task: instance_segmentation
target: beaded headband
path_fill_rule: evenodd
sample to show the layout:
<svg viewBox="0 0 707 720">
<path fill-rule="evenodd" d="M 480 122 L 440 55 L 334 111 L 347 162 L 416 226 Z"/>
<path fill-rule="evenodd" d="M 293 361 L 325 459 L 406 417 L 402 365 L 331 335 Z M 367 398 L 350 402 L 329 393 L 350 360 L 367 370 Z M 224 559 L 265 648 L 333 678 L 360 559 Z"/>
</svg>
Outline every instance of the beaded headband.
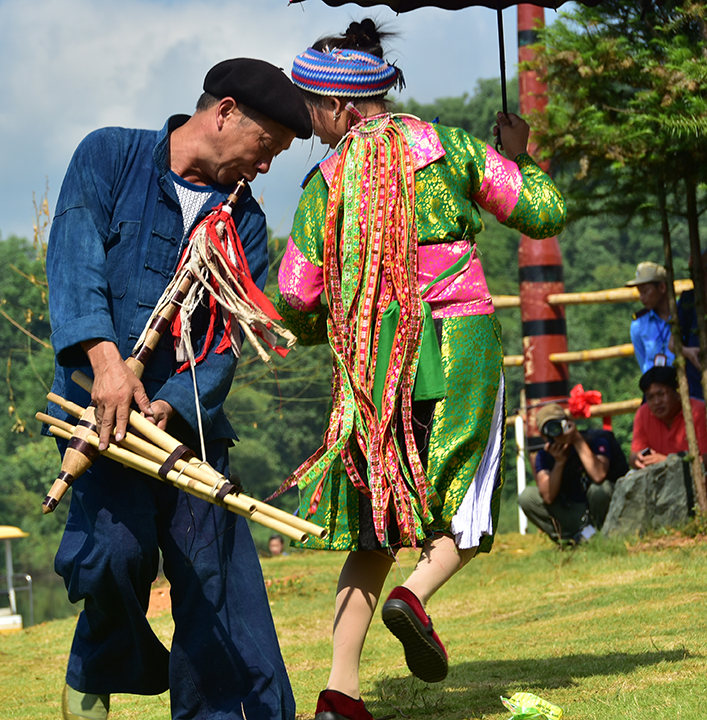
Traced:
<svg viewBox="0 0 707 720">
<path fill-rule="evenodd" d="M 373 55 L 359 50 L 337 49 L 327 52 L 320 52 L 309 47 L 305 52 L 297 56 L 293 62 L 292 75 L 293 83 L 303 89 L 316 94 L 359 98 L 381 95 L 396 86 L 405 87 L 401 70 Z"/>
</svg>

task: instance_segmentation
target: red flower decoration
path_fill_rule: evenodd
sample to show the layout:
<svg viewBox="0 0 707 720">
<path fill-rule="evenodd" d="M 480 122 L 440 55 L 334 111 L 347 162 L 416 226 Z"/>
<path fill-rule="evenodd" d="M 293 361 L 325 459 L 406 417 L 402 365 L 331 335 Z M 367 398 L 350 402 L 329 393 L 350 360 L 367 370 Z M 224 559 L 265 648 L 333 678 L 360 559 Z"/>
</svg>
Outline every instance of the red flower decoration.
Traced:
<svg viewBox="0 0 707 720">
<path fill-rule="evenodd" d="M 574 417 L 581 417 L 590 418 L 590 406 L 600 404 L 602 400 L 601 392 L 593 390 L 585 391 L 582 385 L 578 384 L 571 390 L 568 403 L 569 410 Z"/>
</svg>

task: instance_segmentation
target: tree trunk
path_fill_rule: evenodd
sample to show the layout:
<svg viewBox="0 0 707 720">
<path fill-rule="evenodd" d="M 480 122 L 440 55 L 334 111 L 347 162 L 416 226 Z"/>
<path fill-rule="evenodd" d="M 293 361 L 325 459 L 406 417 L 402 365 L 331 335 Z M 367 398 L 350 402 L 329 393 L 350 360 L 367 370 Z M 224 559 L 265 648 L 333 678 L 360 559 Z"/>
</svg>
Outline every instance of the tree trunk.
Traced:
<svg viewBox="0 0 707 720">
<path fill-rule="evenodd" d="M 686 191 L 687 215 L 689 233 L 691 257 L 691 274 L 694 286 L 695 306 L 699 343 L 699 356 L 701 372 L 701 383 L 703 391 L 703 398 L 707 401 L 707 342 L 707 316 L 704 270 L 704 265 L 702 261 L 699 234 L 699 222 L 696 195 L 696 185 L 694 177 L 690 176 L 685 179 Z"/>
<path fill-rule="evenodd" d="M 701 515 L 707 515 L 707 494 L 705 488 L 704 472 L 698 445 L 693 419 L 681 337 L 677 313 L 677 305 L 674 287 L 674 275 L 672 259 L 671 238 L 668 220 L 664 178 L 660 178 L 658 182 L 658 195 L 667 277 L 667 283 L 671 317 L 672 334 L 676 359 L 674 365 L 677 371 L 679 390 L 691 463 L 692 475 L 695 498 Z"/>
</svg>

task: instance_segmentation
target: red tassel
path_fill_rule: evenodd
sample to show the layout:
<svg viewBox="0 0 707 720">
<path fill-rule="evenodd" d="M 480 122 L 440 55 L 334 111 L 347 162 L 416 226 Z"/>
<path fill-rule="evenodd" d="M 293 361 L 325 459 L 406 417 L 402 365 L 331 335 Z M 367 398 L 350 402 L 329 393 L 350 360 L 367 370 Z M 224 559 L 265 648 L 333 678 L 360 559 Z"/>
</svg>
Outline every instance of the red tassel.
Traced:
<svg viewBox="0 0 707 720">
<path fill-rule="evenodd" d="M 222 204 L 201 222 L 206 224 L 205 230 L 209 239 L 211 251 L 219 256 L 221 261 L 237 279 L 249 299 L 272 320 L 283 320 L 270 301 L 253 281 L 240 238 L 231 214 L 222 211 Z M 220 311 L 220 307 L 214 296 L 209 296 L 209 324 L 202 352 L 195 360 L 196 364 L 206 357 L 214 341 L 216 322 Z M 225 323 L 225 331 L 214 352 L 221 354 L 231 347 L 231 334 L 234 318 L 229 314 Z M 256 335 L 281 357 L 285 357 L 291 349 L 271 344 L 257 328 L 251 328 Z M 177 313 L 172 323 L 171 330 L 174 337 L 178 339 L 181 335 L 182 325 L 180 315 Z M 216 226 L 219 221 L 224 222 L 223 242 L 219 239 Z M 183 254 L 178 267 L 179 271 L 189 255 L 190 249 L 189 244 Z M 235 265 L 229 258 L 226 246 L 230 247 L 236 258 Z M 211 277 L 210 282 L 214 290 L 218 290 L 218 283 Z M 185 363 L 176 372 L 183 372 L 189 367 L 189 363 Z M 271 328 L 271 322 L 265 326 Z"/>
</svg>

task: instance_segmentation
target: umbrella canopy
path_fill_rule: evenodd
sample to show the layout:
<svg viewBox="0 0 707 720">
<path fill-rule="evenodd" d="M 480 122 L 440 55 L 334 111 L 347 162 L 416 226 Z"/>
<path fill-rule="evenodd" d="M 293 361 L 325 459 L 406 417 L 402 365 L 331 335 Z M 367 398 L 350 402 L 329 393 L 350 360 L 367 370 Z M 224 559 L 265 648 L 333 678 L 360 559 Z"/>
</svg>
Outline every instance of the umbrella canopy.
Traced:
<svg viewBox="0 0 707 720">
<path fill-rule="evenodd" d="M 480 6 L 497 10 L 501 82 L 502 90 L 503 112 L 507 114 L 507 103 L 505 61 L 505 53 L 502 10 L 516 5 L 523 4 L 520 0 L 323 0 L 327 5 L 335 7 L 351 3 L 364 7 L 372 7 L 384 5 L 399 13 L 407 12 L 424 7 L 436 7 L 448 10 L 458 10 L 473 6 Z M 533 0 L 532 5 L 547 8 L 556 9 L 569 0 Z M 604 0 L 575 0 L 582 4 L 593 7 L 599 5 Z M 302 2 L 304 0 L 290 0 L 290 4 Z"/>
<path fill-rule="evenodd" d="M 520 4 L 519 0 L 322 0 L 330 6 L 340 6 L 351 2 L 363 7 L 371 7 L 385 5 L 400 13 L 409 11 L 424 7 L 436 7 L 449 10 L 457 10 L 472 6 L 481 6 L 493 9 L 500 10 Z M 556 9 L 569 0 L 535 0 L 531 4 L 540 7 Z M 600 4 L 603 0 L 579 0 L 582 4 L 593 6 Z M 304 0 L 290 0 L 291 3 L 301 2 Z"/>
<path fill-rule="evenodd" d="M 353 3 L 362 7 L 374 7 L 378 5 L 385 5 L 400 13 L 407 12 L 423 7 L 437 7 L 446 10 L 460 10 L 475 5 L 490 8 L 494 10 L 503 10 L 507 8 L 523 4 L 518 0 L 323 0 L 326 4 L 336 7 Z M 555 10 L 569 0 L 535 0 L 528 4 L 540 7 L 551 8 Z M 601 4 L 603 0 L 576 0 L 583 5 L 595 6 Z M 303 0 L 290 0 L 291 3 L 303 2 Z"/>
</svg>

